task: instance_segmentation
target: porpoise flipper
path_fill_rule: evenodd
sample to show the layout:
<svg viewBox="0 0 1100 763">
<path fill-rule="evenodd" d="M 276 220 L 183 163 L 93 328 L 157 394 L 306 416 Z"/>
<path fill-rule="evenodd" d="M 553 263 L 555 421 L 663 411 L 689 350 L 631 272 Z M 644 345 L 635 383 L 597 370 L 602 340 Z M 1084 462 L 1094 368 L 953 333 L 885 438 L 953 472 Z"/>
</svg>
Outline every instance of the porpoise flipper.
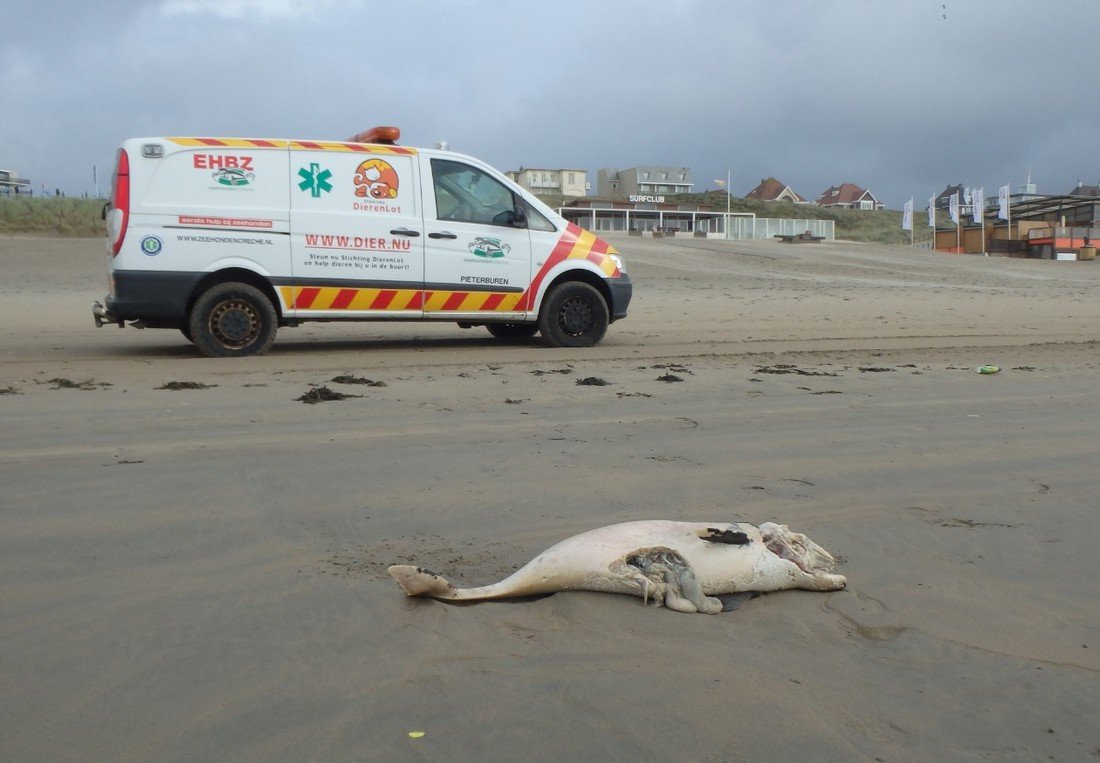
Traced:
<svg viewBox="0 0 1100 763">
<path fill-rule="evenodd" d="M 672 549 L 659 547 L 640 550 L 626 557 L 626 564 L 639 570 L 642 576 L 649 580 L 660 599 L 666 607 L 675 611 L 687 613 L 699 612 L 713 614 L 722 610 L 722 603 L 715 597 L 706 596 L 690 565 L 682 555 Z"/>
</svg>

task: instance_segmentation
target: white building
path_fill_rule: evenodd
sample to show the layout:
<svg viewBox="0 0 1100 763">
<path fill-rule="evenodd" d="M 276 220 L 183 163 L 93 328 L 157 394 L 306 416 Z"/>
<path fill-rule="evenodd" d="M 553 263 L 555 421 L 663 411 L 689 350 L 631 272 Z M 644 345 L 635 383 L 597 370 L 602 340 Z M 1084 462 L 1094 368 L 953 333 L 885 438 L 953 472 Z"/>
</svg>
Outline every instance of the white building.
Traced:
<svg viewBox="0 0 1100 763">
<path fill-rule="evenodd" d="M 637 166 L 622 170 L 610 169 L 602 169 L 598 171 L 597 182 L 597 196 L 606 198 L 639 197 L 657 197 L 668 195 L 691 193 L 693 185 L 690 168 L 681 167 L 647 166 Z"/>
<path fill-rule="evenodd" d="M 554 169 L 526 168 L 522 168 L 515 171 L 509 171 L 505 174 L 522 187 L 536 195 L 575 197 L 585 197 L 590 186 L 587 180 L 587 170 L 579 169 Z"/>
<path fill-rule="evenodd" d="M 17 177 L 16 172 L 12 170 L 0 170 L 0 194 L 27 194 L 31 193 L 30 181 L 24 178 Z"/>
</svg>

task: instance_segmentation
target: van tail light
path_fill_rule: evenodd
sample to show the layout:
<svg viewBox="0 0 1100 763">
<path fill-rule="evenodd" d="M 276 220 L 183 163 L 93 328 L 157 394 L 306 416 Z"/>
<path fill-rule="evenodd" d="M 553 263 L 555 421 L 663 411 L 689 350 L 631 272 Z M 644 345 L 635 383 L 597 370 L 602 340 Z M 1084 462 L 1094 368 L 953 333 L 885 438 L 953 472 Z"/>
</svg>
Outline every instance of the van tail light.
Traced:
<svg viewBox="0 0 1100 763">
<path fill-rule="evenodd" d="M 111 202 L 111 209 L 113 220 L 108 219 L 108 233 L 114 237 L 111 247 L 112 256 L 117 256 L 122 247 L 125 237 L 128 224 L 130 200 L 129 163 L 127 152 L 119 148 L 114 178 Z"/>
</svg>

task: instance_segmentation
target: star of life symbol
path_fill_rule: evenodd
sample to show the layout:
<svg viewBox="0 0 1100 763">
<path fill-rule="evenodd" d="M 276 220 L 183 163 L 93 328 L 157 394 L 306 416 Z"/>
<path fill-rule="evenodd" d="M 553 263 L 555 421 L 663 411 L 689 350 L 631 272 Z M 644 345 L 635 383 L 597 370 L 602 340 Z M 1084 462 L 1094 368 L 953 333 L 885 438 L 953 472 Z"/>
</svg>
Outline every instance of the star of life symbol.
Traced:
<svg viewBox="0 0 1100 763">
<path fill-rule="evenodd" d="M 299 188 L 303 191 L 310 191 L 312 198 L 319 198 L 322 192 L 330 192 L 332 189 L 332 184 L 328 181 L 332 176 L 331 171 L 327 169 L 321 170 L 318 163 L 311 163 L 309 169 L 299 168 L 298 175 L 304 180 L 299 184 Z"/>
</svg>

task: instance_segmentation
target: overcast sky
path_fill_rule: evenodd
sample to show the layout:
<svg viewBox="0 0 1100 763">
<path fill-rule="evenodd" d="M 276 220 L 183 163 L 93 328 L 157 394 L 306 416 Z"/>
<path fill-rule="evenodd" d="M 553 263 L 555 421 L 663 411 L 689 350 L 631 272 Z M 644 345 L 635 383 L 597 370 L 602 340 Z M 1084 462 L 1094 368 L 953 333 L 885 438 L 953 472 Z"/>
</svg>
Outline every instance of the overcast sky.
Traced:
<svg viewBox="0 0 1100 763">
<path fill-rule="evenodd" d="M 951 183 L 984 187 L 991 198 L 1001 184 L 1023 185 L 1030 170 L 1040 193 L 1067 193 L 1079 183 L 1098 184 L 1100 4 L 1097 0 L 653 0 L 450 0 L 84 0 L 4 0 L 0 16 L 0 167 L 70 195 L 94 192 L 93 165 L 98 165 L 100 192 L 106 194 L 115 148 L 124 138 L 173 135 L 343 139 L 378 123 L 399 125 L 408 145 L 429 146 L 445 139 L 452 149 L 480 157 L 502 171 L 525 167 L 586 169 L 594 190 L 597 169 L 654 164 L 690 167 L 698 192 L 731 174 L 733 195 L 744 196 L 764 177 L 774 176 L 811 201 L 831 185 L 854 181 L 895 210 L 913 195 L 919 208 Z"/>
</svg>

